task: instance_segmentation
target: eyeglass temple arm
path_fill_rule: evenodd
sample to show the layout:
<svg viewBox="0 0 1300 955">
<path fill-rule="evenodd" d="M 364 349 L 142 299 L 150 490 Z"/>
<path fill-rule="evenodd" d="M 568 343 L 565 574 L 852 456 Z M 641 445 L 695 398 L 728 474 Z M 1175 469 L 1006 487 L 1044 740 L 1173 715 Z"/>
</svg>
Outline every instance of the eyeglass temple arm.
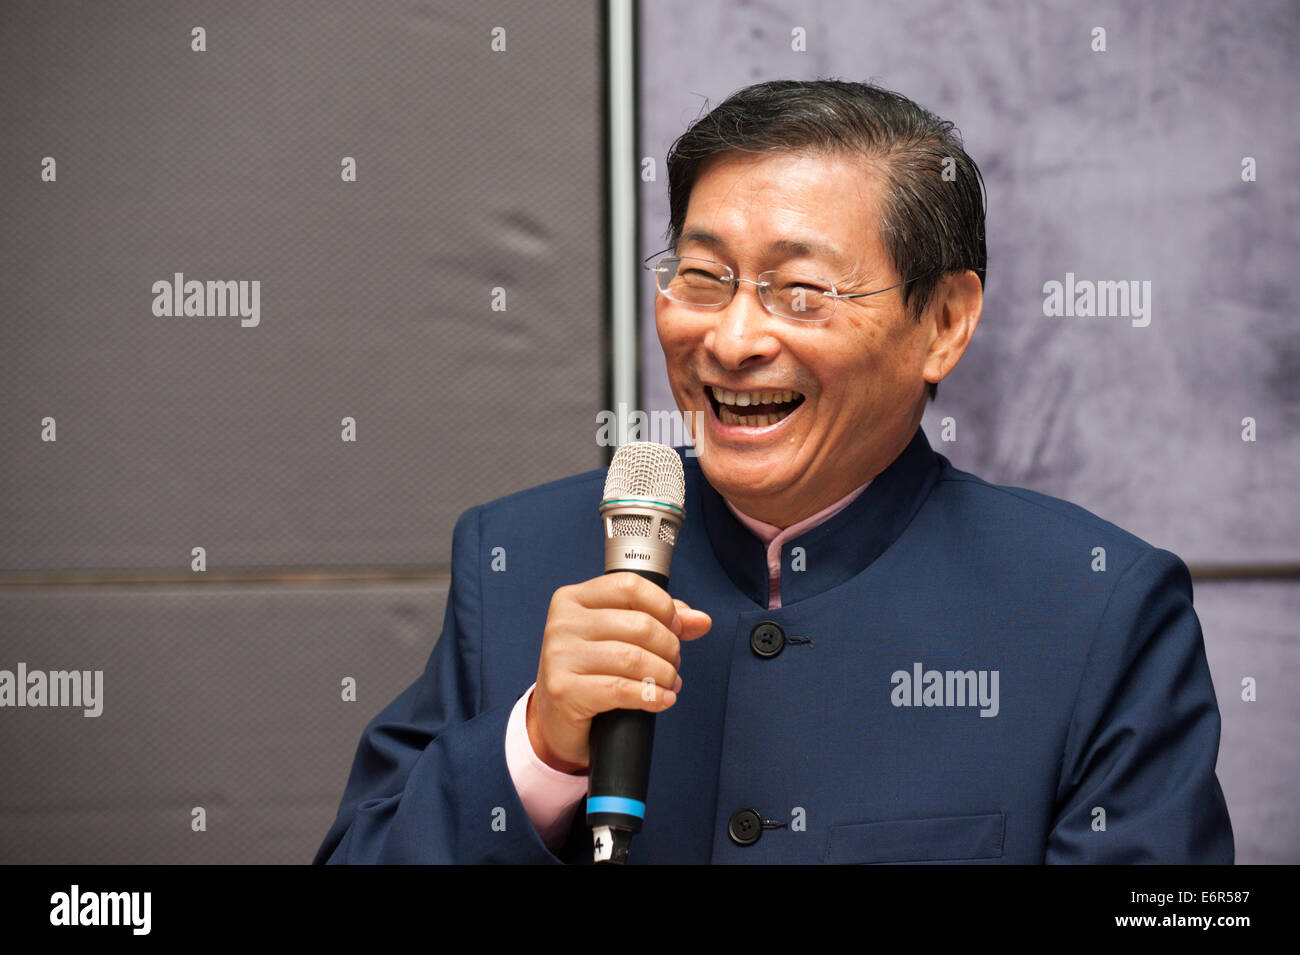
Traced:
<svg viewBox="0 0 1300 955">
<path fill-rule="evenodd" d="M 870 296 L 883 293 L 907 284 L 911 282 L 927 276 L 933 274 L 933 270 L 908 279 L 886 288 L 865 293 L 845 294 L 839 294 L 831 295 L 827 293 L 827 297 L 832 297 L 838 299 L 851 299 Z"/>
</svg>

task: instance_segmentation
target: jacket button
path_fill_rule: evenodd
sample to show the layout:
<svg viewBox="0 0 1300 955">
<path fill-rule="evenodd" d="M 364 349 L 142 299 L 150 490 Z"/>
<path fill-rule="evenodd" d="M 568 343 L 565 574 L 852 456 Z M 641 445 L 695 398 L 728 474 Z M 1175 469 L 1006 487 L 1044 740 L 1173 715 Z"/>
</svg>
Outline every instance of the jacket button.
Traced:
<svg viewBox="0 0 1300 955">
<path fill-rule="evenodd" d="M 775 622 L 765 621 L 760 623 L 751 631 L 750 642 L 751 648 L 756 655 L 764 659 L 770 659 L 780 654 L 784 648 L 785 640 L 784 631 Z"/>
<path fill-rule="evenodd" d="M 741 846 L 748 846 L 758 841 L 762 830 L 762 821 L 758 813 L 751 809 L 741 809 L 736 811 L 731 815 L 728 825 L 728 833 L 733 842 Z"/>
</svg>

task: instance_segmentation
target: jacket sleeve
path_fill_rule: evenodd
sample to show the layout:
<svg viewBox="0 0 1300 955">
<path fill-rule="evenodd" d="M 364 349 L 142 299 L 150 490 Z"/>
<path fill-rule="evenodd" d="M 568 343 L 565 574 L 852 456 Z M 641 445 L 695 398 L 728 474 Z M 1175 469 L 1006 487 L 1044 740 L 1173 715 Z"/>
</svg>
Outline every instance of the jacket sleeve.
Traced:
<svg viewBox="0 0 1300 955">
<path fill-rule="evenodd" d="M 510 863 L 557 864 L 565 860 L 548 849 L 533 826 L 511 780 L 505 756 L 506 729 L 513 699 L 484 710 L 481 690 L 482 622 L 478 507 L 461 514 L 454 531 L 451 582 L 442 631 L 422 675 L 369 723 L 361 738 L 336 819 L 316 855 L 314 863 Z"/>
<path fill-rule="evenodd" d="M 1193 607 L 1190 574 L 1177 555 L 1153 548 L 1142 555 L 1118 581 L 1109 598 L 1087 658 L 1067 734 L 1057 793 L 1058 811 L 1046 845 L 1046 863 L 1137 864 L 1232 864 L 1234 857 L 1233 837 L 1224 797 L 1215 773 L 1220 733 L 1220 717 L 1208 667 L 1200 625 Z"/>
</svg>

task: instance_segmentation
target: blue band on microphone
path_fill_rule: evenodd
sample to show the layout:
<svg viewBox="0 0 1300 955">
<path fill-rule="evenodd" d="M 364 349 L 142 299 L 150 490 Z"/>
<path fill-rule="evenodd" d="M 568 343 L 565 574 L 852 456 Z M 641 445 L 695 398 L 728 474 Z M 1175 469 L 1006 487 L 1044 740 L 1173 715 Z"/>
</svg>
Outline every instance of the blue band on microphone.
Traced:
<svg viewBox="0 0 1300 955">
<path fill-rule="evenodd" d="M 587 813 L 598 813 L 602 812 L 619 813 L 643 819 L 645 812 L 645 802 L 625 797 L 611 796 L 594 796 L 587 799 Z"/>
</svg>

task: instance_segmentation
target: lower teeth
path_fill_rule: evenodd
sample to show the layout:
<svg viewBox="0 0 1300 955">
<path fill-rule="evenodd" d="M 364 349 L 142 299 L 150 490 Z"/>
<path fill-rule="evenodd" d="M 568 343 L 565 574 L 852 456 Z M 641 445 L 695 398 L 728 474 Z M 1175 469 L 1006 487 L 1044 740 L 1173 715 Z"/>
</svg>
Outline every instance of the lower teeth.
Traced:
<svg viewBox="0 0 1300 955">
<path fill-rule="evenodd" d="M 776 423 L 788 415 L 792 409 L 782 411 L 778 413 L 770 413 L 762 415 L 740 415 L 733 412 L 726 406 L 719 406 L 719 418 L 724 424 L 754 427 L 760 427 Z"/>
</svg>

